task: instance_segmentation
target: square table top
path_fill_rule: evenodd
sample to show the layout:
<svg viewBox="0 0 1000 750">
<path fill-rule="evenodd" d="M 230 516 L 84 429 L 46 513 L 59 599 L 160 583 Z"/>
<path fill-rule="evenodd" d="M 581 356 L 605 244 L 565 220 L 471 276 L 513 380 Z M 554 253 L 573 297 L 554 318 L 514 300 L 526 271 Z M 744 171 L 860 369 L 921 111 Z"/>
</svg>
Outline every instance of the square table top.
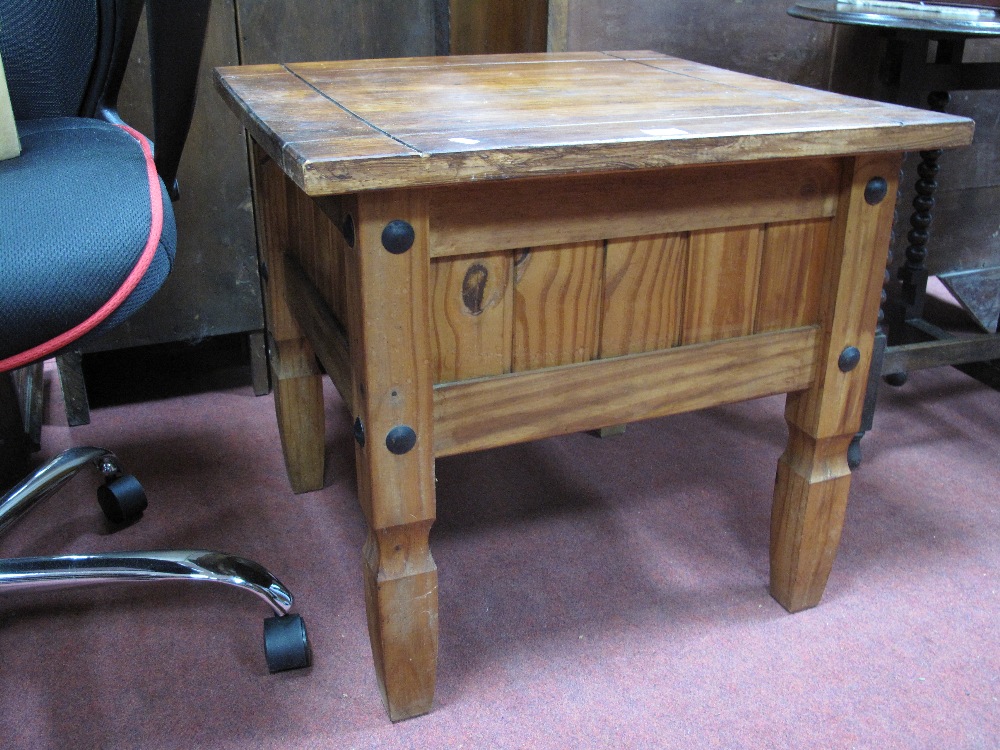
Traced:
<svg viewBox="0 0 1000 750">
<path fill-rule="evenodd" d="M 220 68 L 216 72 L 217 87 L 253 137 L 301 188 L 313 195 L 480 180 L 655 168 L 668 166 L 955 147 L 970 144 L 974 125 L 966 118 L 868 101 L 737 73 L 653 52 L 581 52 L 342 61 Z"/>
</svg>

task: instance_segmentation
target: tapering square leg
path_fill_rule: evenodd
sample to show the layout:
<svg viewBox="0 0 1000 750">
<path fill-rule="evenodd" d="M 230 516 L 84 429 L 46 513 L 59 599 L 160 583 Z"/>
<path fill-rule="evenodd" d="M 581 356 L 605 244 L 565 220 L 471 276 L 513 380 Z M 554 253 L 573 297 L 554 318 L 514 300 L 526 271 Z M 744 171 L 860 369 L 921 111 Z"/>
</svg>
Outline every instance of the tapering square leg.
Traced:
<svg viewBox="0 0 1000 750">
<path fill-rule="evenodd" d="M 290 250 L 296 227 L 289 194 L 295 187 L 289 183 L 279 166 L 272 161 L 260 147 L 254 144 L 252 161 L 258 236 L 260 274 L 263 282 L 269 363 L 271 368 L 276 414 L 287 473 L 294 492 L 301 493 L 322 488 L 324 479 L 325 435 L 325 419 L 322 395 L 322 380 L 313 350 L 294 318 L 286 300 L 284 257 Z"/>
<path fill-rule="evenodd" d="M 877 155 L 852 159 L 845 168 L 837 211 L 830 236 L 821 302 L 821 331 L 816 378 L 809 389 L 788 395 L 785 414 L 789 429 L 788 445 L 778 464 L 772 512 L 770 552 L 771 595 L 791 613 L 817 605 L 822 597 L 837 551 L 844 521 L 850 483 L 847 449 L 859 428 L 873 349 L 885 253 L 889 242 L 899 166 L 898 156 Z"/>
<path fill-rule="evenodd" d="M 362 194 L 355 204 L 356 241 L 346 256 L 348 308 L 359 495 L 369 527 L 363 562 L 370 639 L 379 682 L 390 718 L 398 720 L 426 713 L 431 709 L 435 685 L 437 650 L 437 571 L 427 540 L 435 516 L 432 375 L 430 356 L 428 219 L 426 194 L 401 192 Z"/>
</svg>

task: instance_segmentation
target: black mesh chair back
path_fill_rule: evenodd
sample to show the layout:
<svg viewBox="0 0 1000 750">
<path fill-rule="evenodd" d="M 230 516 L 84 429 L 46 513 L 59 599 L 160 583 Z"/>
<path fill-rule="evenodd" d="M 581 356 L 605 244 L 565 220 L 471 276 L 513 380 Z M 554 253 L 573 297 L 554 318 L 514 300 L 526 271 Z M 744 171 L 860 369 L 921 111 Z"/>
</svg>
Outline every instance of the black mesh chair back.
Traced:
<svg viewBox="0 0 1000 750">
<path fill-rule="evenodd" d="M 99 45 L 99 18 L 98 0 L 0 0 L 0 54 L 4 61 L 14 114 L 17 121 L 45 117 L 89 116 L 94 113 L 83 111 L 84 102 L 95 71 Z"/>
</svg>

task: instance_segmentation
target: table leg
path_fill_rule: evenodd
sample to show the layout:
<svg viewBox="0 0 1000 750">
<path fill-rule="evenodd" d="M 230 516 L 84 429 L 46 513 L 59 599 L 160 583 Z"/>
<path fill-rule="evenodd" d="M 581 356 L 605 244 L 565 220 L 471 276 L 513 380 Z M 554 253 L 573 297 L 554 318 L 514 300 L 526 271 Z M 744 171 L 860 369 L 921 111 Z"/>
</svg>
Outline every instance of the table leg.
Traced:
<svg viewBox="0 0 1000 750">
<path fill-rule="evenodd" d="M 322 379 L 311 348 L 305 339 L 274 342 L 270 348 L 270 362 L 274 387 L 274 402 L 284 460 L 289 481 L 295 494 L 321 489 L 324 483 L 325 445 L 325 421 Z"/>
<path fill-rule="evenodd" d="M 899 167 L 898 157 L 872 156 L 858 158 L 846 170 L 837 212 L 832 228 L 821 302 L 821 326 L 825 333 L 821 340 L 816 380 L 808 390 L 788 395 L 785 416 L 790 429 L 787 447 L 778 464 L 771 521 L 771 595 L 792 613 L 816 605 L 822 596 L 837 550 L 845 514 L 850 483 L 847 450 L 859 427 L 872 354 L 886 251 L 890 235 Z"/>
<path fill-rule="evenodd" d="M 778 462 L 771 526 L 771 595 L 792 613 L 817 605 L 820 601 L 835 557 L 843 525 L 850 483 L 850 472 L 847 466 L 847 450 L 854 434 L 819 439 L 790 424 L 790 435 L 786 452 Z"/>
<path fill-rule="evenodd" d="M 263 283 L 269 354 L 277 419 L 286 468 L 293 491 L 299 493 L 322 488 L 324 478 L 325 422 L 321 375 L 312 348 L 294 319 L 285 299 L 284 256 L 290 251 L 297 227 L 290 193 L 297 189 L 285 177 L 282 171 L 258 145 L 254 144 L 252 164 L 257 222 L 260 272 Z"/>
<path fill-rule="evenodd" d="M 369 631 L 376 671 L 389 716 L 393 721 L 426 713 L 431 708 L 435 684 L 437 649 L 437 570 L 427 541 L 435 513 L 432 376 L 430 351 L 428 219 L 426 197 L 419 193 L 391 192 L 359 195 L 355 208 L 356 245 L 346 253 L 348 313 L 359 495 L 369 528 L 363 555 Z"/>
</svg>

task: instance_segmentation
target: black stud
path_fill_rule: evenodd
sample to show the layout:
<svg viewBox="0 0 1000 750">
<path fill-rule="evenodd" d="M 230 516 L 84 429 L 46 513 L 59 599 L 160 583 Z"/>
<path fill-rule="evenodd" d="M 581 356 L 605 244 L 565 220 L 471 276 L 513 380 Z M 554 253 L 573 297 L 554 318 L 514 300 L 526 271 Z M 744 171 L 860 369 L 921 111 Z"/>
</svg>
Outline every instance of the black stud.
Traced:
<svg viewBox="0 0 1000 750">
<path fill-rule="evenodd" d="M 400 425 L 391 429 L 386 438 L 386 445 L 388 450 L 395 455 L 402 455 L 410 451 L 414 446 L 417 440 L 417 436 L 413 429 L 407 425 Z"/>
<path fill-rule="evenodd" d="M 360 447 L 364 448 L 365 442 L 365 433 L 364 426 L 359 416 L 354 423 L 353 429 L 354 437 Z"/>
<path fill-rule="evenodd" d="M 401 220 L 393 220 L 386 225 L 382 233 L 382 243 L 386 250 L 393 254 L 401 254 L 407 252 L 412 246 L 415 240 L 415 233 L 413 228 L 408 222 Z"/>
<path fill-rule="evenodd" d="M 888 190 L 888 183 L 883 177 L 874 177 L 867 183 L 864 194 L 865 200 L 869 205 L 877 205 L 886 197 Z"/>
<path fill-rule="evenodd" d="M 860 362 L 861 356 L 859 349 L 853 346 L 847 346 L 842 352 L 838 360 L 838 366 L 841 371 L 845 373 L 852 371 Z"/>
</svg>

